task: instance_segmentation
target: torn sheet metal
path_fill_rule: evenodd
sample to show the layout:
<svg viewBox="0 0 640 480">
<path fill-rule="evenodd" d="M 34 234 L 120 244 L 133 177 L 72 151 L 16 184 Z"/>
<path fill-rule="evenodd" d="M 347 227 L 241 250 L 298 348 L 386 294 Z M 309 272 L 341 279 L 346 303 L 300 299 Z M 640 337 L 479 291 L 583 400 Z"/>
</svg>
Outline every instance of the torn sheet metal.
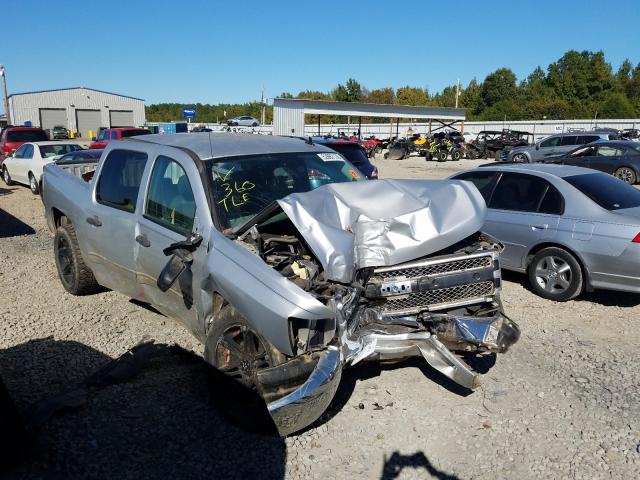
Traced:
<svg viewBox="0 0 640 480">
<path fill-rule="evenodd" d="M 329 184 L 309 192 L 292 194 L 278 201 L 281 207 L 303 236 L 323 266 L 328 279 L 345 283 L 352 282 L 356 269 L 393 265 L 416 259 L 447 247 L 480 230 L 485 220 L 486 206 L 483 198 L 475 186 L 467 182 L 451 180 L 376 180 L 378 181 Z"/>
</svg>

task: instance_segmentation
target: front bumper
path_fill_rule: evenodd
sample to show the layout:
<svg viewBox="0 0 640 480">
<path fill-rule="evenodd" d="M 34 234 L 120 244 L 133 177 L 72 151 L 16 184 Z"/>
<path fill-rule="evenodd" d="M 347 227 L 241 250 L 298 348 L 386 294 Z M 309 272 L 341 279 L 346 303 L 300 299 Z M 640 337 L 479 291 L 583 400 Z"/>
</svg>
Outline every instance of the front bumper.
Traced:
<svg viewBox="0 0 640 480">
<path fill-rule="evenodd" d="M 344 332 L 340 346 L 330 346 L 323 350 L 312 354 L 317 363 L 305 382 L 289 394 L 266 405 L 280 435 L 285 436 L 307 427 L 319 418 L 331 403 L 340 382 L 343 366 L 348 364 L 353 365 L 365 359 L 387 360 L 421 356 L 435 369 L 463 387 L 474 389 L 480 385 L 480 375 L 452 351 L 475 351 L 506 352 L 520 337 L 519 327 L 502 313 L 496 312 L 493 316 L 477 318 L 471 317 L 442 315 L 437 321 L 436 334 L 422 330 L 396 334 L 387 333 L 379 327 L 362 328 L 353 333 Z M 286 375 L 288 365 L 278 367 Z"/>
</svg>

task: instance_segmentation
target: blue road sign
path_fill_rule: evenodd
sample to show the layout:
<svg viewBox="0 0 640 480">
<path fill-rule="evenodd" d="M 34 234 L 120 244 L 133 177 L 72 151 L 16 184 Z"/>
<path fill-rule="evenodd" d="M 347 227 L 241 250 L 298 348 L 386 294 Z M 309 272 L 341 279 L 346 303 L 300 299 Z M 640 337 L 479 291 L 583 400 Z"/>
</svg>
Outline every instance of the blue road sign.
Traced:
<svg viewBox="0 0 640 480">
<path fill-rule="evenodd" d="M 196 112 L 195 108 L 183 108 L 183 117 L 188 119 L 191 118 L 195 118 L 196 114 Z"/>
</svg>

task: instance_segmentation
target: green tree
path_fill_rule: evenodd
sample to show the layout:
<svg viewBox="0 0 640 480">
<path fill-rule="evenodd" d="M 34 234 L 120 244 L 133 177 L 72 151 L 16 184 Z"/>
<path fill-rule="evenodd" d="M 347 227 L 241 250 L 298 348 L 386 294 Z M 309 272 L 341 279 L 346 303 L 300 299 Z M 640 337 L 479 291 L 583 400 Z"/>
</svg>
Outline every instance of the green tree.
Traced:
<svg viewBox="0 0 640 480">
<path fill-rule="evenodd" d="M 424 106 L 429 105 L 429 97 L 428 92 L 424 89 L 417 87 L 411 87 L 407 85 L 407 86 L 396 89 L 396 103 L 401 105 Z"/>
<path fill-rule="evenodd" d="M 635 112 L 632 104 L 624 94 L 619 92 L 612 92 L 606 96 L 606 98 L 599 104 L 598 113 L 598 118 L 606 118 L 610 119 L 615 118 L 634 118 Z"/>
<path fill-rule="evenodd" d="M 481 88 L 481 96 L 485 104 L 489 107 L 499 102 L 504 99 L 514 99 L 516 92 L 516 76 L 509 68 L 500 68 L 486 77 Z"/>
<path fill-rule="evenodd" d="M 391 104 L 395 103 L 395 93 L 393 89 L 389 87 L 385 87 L 383 88 L 371 90 L 368 94 L 365 99 L 366 102 L 380 104 Z"/>
</svg>

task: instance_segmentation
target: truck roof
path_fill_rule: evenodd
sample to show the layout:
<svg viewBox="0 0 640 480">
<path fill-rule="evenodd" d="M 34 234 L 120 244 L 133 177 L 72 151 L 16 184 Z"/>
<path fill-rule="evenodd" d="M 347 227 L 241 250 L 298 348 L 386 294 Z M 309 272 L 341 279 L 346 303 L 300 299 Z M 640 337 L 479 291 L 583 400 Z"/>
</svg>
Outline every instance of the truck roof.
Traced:
<svg viewBox="0 0 640 480">
<path fill-rule="evenodd" d="M 234 156 L 275 153 L 316 152 L 334 152 L 331 148 L 315 143 L 310 144 L 299 139 L 279 136 L 224 132 L 199 132 L 197 133 L 154 134 L 124 139 L 123 141 L 145 142 L 170 146 L 182 149 L 188 149 L 202 160 Z"/>
</svg>

